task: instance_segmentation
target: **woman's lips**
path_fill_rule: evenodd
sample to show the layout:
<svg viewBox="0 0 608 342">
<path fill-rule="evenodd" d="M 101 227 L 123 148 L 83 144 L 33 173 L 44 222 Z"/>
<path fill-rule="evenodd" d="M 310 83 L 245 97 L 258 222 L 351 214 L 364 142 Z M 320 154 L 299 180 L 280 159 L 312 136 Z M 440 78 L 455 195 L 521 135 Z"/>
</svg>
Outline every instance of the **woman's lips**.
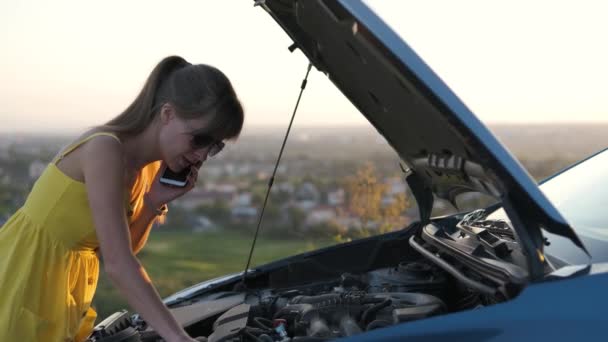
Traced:
<svg viewBox="0 0 608 342">
<path fill-rule="evenodd" d="M 189 166 L 190 164 L 183 156 L 180 160 L 180 164 L 182 168 L 182 170 Z"/>
</svg>

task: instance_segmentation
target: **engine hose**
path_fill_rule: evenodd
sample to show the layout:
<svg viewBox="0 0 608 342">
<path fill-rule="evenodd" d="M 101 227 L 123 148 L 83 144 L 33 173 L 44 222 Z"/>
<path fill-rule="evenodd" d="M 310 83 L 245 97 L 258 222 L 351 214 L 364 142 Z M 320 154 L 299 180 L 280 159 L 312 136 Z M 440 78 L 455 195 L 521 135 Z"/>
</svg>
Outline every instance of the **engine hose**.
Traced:
<svg viewBox="0 0 608 342">
<path fill-rule="evenodd" d="M 469 278 L 456 268 L 441 258 L 432 253 L 416 242 L 415 236 L 412 236 L 409 240 L 410 246 L 436 265 L 441 268 L 468 287 L 469 287 L 485 294 L 492 296 L 496 296 L 497 289 L 484 284 L 478 281 Z"/>
<path fill-rule="evenodd" d="M 381 302 L 370 307 L 363 312 L 361 319 L 361 326 L 366 326 L 370 317 L 370 316 L 375 314 L 380 310 L 388 306 L 393 302 L 390 298 L 387 298 Z"/>
<path fill-rule="evenodd" d="M 262 329 L 254 327 L 250 327 L 248 326 L 244 328 L 244 331 L 248 332 L 250 334 L 255 335 L 253 336 L 258 335 L 272 333 L 272 330 L 266 329 Z"/>
<path fill-rule="evenodd" d="M 263 317 L 255 317 L 254 316 L 253 321 L 258 327 L 259 328 L 272 331 L 273 329 L 273 322 L 270 320 Z"/>
</svg>

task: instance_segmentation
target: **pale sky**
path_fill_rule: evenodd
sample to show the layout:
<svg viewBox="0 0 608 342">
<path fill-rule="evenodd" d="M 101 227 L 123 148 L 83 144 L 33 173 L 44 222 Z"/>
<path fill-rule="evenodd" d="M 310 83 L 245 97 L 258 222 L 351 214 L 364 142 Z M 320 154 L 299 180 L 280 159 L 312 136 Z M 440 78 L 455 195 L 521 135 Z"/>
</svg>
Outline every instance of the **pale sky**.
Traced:
<svg viewBox="0 0 608 342">
<path fill-rule="evenodd" d="M 153 66 L 163 57 L 173 54 L 181 55 L 190 62 L 211 64 L 223 70 L 231 80 L 246 110 L 246 128 L 265 125 L 287 126 L 307 64 L 302 52 L 289 53 L 290 38 L 261 8 L 253 7 L 253 0 L 191 1 L 64 1 L 0 0 L 0 132 L 75 131 L 107 121 L 125 108 L 136 95 Z M 605 1 L 528 1 L 448 0 L 442 1 L 368 0 L 368 4 L 401 36 L 472 110 L 484 123 L 608 122 L 608 48 L 606 43 L 608 6 Z M 365 124 L 363 117 L 322 74 L 313 69 L 296 120 L 296 125 L 308 126 Z"/>
</svg>

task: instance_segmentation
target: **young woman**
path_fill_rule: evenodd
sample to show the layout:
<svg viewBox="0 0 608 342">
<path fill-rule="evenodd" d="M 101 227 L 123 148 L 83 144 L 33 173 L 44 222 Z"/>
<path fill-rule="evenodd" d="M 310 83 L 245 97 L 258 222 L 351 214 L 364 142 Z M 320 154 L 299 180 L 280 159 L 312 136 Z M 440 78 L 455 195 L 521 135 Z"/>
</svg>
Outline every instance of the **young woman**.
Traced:
<svg viewBox="0 0 608 342">
<path fill-rule="evenodd" d="M 167 341 L 193 341 L 166 308 L 135 255 L 144 245 L 154 222 L 162 218 L 166 211 L 166 204 L 186 193 L 194 187 L 200 167 L 207 157 L 218 153 L 224 145 L 223 141 L 238 137 L 244 121 L 243 109 L 228 78 L 216 68 L 204 64 L 192 65 L 176 55 L 164 59 L 154 68 L 139 95 L 125 111 L 107 123 L 85 133 L 57 155 L 36 182 L 24 205 L 0 228 L 0 341 L 82 341 L 92 330 L 96 314 L 90 306 L 96 287 L 99 269 L 99 252 L 103 258 L 104 269 L 113 283 L 131 306 Z M 186 187 L 172 187 L 160 183 L 159 178 L 165 166 L 176 172 L 191 168 Z"/>
</svg>

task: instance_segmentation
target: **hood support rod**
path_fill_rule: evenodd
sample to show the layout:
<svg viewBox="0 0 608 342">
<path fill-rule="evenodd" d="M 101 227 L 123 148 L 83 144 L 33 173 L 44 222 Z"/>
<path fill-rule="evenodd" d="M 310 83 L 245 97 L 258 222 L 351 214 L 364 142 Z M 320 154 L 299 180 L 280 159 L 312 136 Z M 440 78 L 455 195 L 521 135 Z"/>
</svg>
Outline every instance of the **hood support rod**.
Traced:
<svg viewBox="0 0 608 342">
<path fill-rule="evenodd" d="M 245 281 L 247 273 L 249 269 L 251 260 L 261 225 L 266 205 L 268 200 L 272 185 L 273 185 L 278 166 L 280 162 L 296 113 L 304 90 L 307 84 L 307 80 L 312 67 L 312 63 L 309 63 L 305 77 L 302 82 L 301 89 L 286 132 L 281 148 L 270 179 L 268 185 L 263 204 L 259 217 L 254 237 L 249 254 L 246 266 L 241 280 L 240 287 L 246 288 Z"/>
</svg>

